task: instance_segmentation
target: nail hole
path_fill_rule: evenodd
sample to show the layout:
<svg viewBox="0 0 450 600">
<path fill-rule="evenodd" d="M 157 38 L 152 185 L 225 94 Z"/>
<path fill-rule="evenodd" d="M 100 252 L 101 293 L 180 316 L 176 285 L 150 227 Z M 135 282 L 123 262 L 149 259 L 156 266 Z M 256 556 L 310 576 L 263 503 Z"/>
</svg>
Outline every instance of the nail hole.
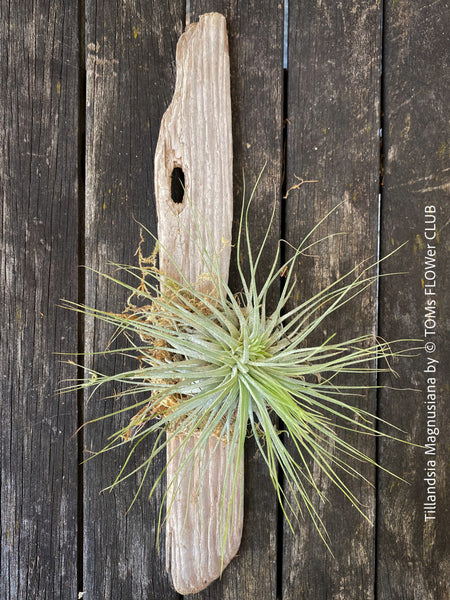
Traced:
<svg viewBox="0 0 450 600">
<path fill-rule="evenodd" d="M 179 167 L 175 167 L 172 172 L 171 177 L 171 197 L 173 202 L 177 204 L 181 204 L 183 202 L 184 194 L 185 179 L 183 170 Z"/>
</svg>

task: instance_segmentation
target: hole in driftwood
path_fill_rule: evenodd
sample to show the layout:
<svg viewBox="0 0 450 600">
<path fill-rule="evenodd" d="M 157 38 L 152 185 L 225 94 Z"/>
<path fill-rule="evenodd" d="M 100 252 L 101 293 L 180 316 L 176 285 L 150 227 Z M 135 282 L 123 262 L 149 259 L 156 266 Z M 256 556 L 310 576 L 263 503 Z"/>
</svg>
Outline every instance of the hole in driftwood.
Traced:
<svg viewBox="0 0 450 600">
<path fill-rule="evenodd" d="M 172 172 L 171 177 L 171 195 L 172 201 L 176 204 L 180 204 L 183 202 L 184 194 L 185 178 L 183 170 L 179 167 L 175 167 Z"/>
</svg>

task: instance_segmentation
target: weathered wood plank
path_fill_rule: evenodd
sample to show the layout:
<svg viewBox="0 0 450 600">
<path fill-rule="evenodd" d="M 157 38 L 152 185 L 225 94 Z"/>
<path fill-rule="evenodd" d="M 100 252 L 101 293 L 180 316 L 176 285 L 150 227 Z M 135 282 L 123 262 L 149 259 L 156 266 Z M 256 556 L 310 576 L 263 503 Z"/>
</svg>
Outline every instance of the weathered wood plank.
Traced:
<svg viewBox="0 0 450 600">
<path fill-rule="evenodd" d="M 77 397 L 72 394 L 61 398 L 55 393 L 65 379 L 74 374 L 55 353 L 77 350 L 77 319 L 75 314 L 60 310 L 57 305 L 62 297 L 77 301 L 78 191 L 78 96 L 79 72 L 78 2 L 62 3 L 51 0 L 39 0 L 32 3 L 0 2 L 0 194 L 2 203 L 0 298 L 1 346 L 0 404 L 1 416 L 1 563 L 0 596 L 4 600 L 77 598 L 77 441 L 72 437 L 77 427 Z"/>
<path fill-rule="evenodd" d="M 383 126 L 384 184 L 382 191 L 382 246 L 384 255 L 403 242 L 408 241 L 407 246 L 394 256 L 382 270 L 406 272 L 402 277 L 381 281 L 381 335 L 393 338 L 421 338 L 436 345 L 412 359 L 399 361 L 394 365 L 403 386 L 420 389 L 394 394 L 387 390 L 380 397 L 381 417 L 399 425 L 414 443 L 427 444 L 428 432 L 432 441 L 435 424 L 439 429 L 434 450 L 428 454 L 422 449 L 384 442 L 380 446 L 380 460 L 408 481 L 410 485 L 394 482 L 382 473 L 379 477 L 379 506 L 377 587 L 379 600 L 398 598 L 421 600 L 443 600 L 450 597 L 449 569 L 450 551 L 448 528 L 450 517 L 448 478 L 448 441 L 450 434 L 450 419 L 447 406 L 450 367 L 449 330 L 450 273 L 448 224 L 450 216 L 448 192 L 450 188 L 449 170 L 450 162 L 449 143 L 448 100 L 450 87 L 449 56 L 450 7 L 447 1 L 410 3 L 401 0 L 386 4 L 384 24 L 384 122 Z M 427 490 L 435 487 L 436 509 L 432 500 L 426 512 Z M 383 377 L 383 383 L 398 386 L 398 380 Z"/>
<path fill-rule="evenodd" d="M 183 277 L 199 290 L 209 294 L 214 288 L 211 276 L 228 282 L 233 211 L 232 182 L 232 152 L 230 74 L 226 19 L 218 13 L 208 13 L 189 26 L 178 42 L 176 57 L 177 78 L 173 99 L 162 120 L 155 156 L 155 190 L 158 219 L 159 267 L 164 274 L 182 283 Z M 232 492 L 234 468 L 229 471 L 227 444 L 212 435 L 203 456 L 186 460 L 186 456 L 195 448 L 195 435 L 186 445 L 186 435 L 179 435 L 168 441 L 166 478 L 168 489 L 167 506 L 171 506 L 166 521 L 166 565 L 176 590 L 183 594 L 194 593 L 202 590 L 219 577 L 239 549 L 242 531 L 243 511 L 243 458 L 241 462 L 236 489 Z M 176 193 L 177 175 L 183 179 L 185 188 Z M 215 261 L 219 273 L 213 274 L 206 256 Z M 228 509 L 231 503 L 232 510 L 228 528 Z M 222 539 L 229 528 L 225 546 Z"/>
<path fill-rule="evenodd" d="M 209 292 L 210 285 L 207 278 L 208 268 L 197 245 L 202 241 L 209 256 L 216 257 L 223 278 L 227 282 L 230 261 L 232 216 L 233 212 L 232 195 L 232 147 L 229 58 L 225 18 L 217 13 L 201 15 L 199 22 L 191 24 L 177 43 L 177 78 L 173 99 L 162 120 L 155 156 L 155 191 L 158 216 L 158 238 L 162 245 L 159 264 L 162 272 L 179 281 L 180 272 L 200 291 Z M 173 199 L 174 179 L 179 171 L 184 180 L 185 192 L 181 191 L 181 198 Z"/>
<path fill-rule="evenodd" d="M 356 3 L 307 0 L 301 3 L 289 2 L 289 29 L 287 131 L 287 188 L 298 183 L 295 176 L 308 180 L 318 180 L 290 193 L 285 204 L 285 236 L 291 243 L 297 244 L 328 211 L 343 200 L 343 205 L 321 227 L 314 239 L 343 231 L 346 235 L 333 238 L 316 246 L 299 262 L 297 300 L 301 302 L 347 272 L 363 259 L 377 255 L 377 213 L 379 177 L 379 123 L 380 5 L 366 0 Z M 282 599 L 291 600 L 303 598 L 316 599 L 373 598 L 374 580 L 374 530 L 356 511 L 345 497 L 321 475 L 317 475 L 317 483 L 330 502 L 324 504 L 316 501 L 315 505 L 328 531 L 334 556 L 330 555 L 306 513 L 294 537 L 285 525 L 283 537 L 283 562 Z M 340 340 L 375 331 L 375 290 L 371 289 L 329 321 L 308 342 L 321 342 L 334 332 Z M 372 520 L 375 515 L 374 493 L 371 488 L 355 479 L 346 482 L 362 502 L 363 509 Z M 375 446 L 373 438 L 342 432 L 346 439 L 370 456 L 375 457 Z M 357 401 L 369 410 L 375 411 L 375 398 L 371 393 Z M 374 470 L 366 465 L 355 465 L 370 481 L 374 481 Z"/>
<path fill-rule="evenodd" d="M 184 1 L 107 3 L 88 0 L 87 5 L 87 52 L 86 265 L 107 271 L 107 260 L 136 265 L 134 254 L 139 241 L 139 228 L 134 218 L 156 233 L 153 176 L 153 160 L 161 118 L 171 99 L 175 80 L 175 45 L 184 25 L 185 13 Z M 179 597 L 171 588 L 165 571 L 164 544 L 159 553 L 156 548 L 156 533 L 162 487 L 149 504 L 146 495 L 164 464 L 164 456 L 148 472 L 148 482 L 131 511 L 127 512 L 140 481 L 140 476 L 133 477 L 111 493 L 99 494 L 99 490 L 112 483 L 130 448 L 124 448 L 122 453 L 112 452 L 85 464 L 84 563 L 84 590 L 89 597 L 111 599 L 150 598 L 154 599 Z M 88 273 L 86 281 L 86 302 L 90 305 L 116 311 L 124 306 L 126 293 Z M 109 435 L 128 420 L 126 414 L 122 423 L 118 417 L 85 428 L 85 446 L 88 451 L 101 449 Z M 86 329 L 86 346 L 88 350 L 105 348 L 113 332 L 100 324 L 88 322 Z M 87 405 L 85 421 L 123 405 L 113 399 L 103 401 L 97 397 Z M 101 371 L 118 372 L 125 364 L 98 356 L 93 363 Z M 134 455 L 133 466 L 140 464 L 151 446 L 151 440 Z M 152 243 L 142 249 L 149 254 Z M 106 390 L 105 396 L 115 390 Z"/>
<path fill-rule="evenodd" d="M 282 4 L 267 0 L 257 2 L 229 0 L 191 0 L 191 21 L 196 21 L 201 13 L 216 11 L 226 16 L 229 38 L 233 132 L 233 184 L 235 224 L 233 238 L 235 244 L 243 189 L 243 171 L 246 181 L 247 195 L 265 163 L 267 164 L 256 194 L 255 203 L 251 213 L 252 235 L 256 248 L 260 243 L 266 231 L 274 203 L 276 207 L 275 225 L 268 241 L 268 256 L 272 256 L 280 237 L 279 220 L 280 216 L 282 136 L 282 97 L 283 75 L 282 63 L 283 11 Z M 200 594 L 189 597 L 226 600 L 240 598 L 276 598 L 277 504 L 272 484 L 254 444 L 250 440 L 246 447 L 244 515 L 243 537 L 238 555 L 225 570 L 221 579 Z M 240 288 L 236 265 L 236 254 L 232 252 L 230 272 L 230 286 L 237 292 Z M 262 271 L 261 280 L 266 275 Z M 272 300 L 276 298 L 275 290 Z"/>
<path fill-rule="evenodd" d="M 242 530 L 244 466 L 241 460 L 237 485 L 233 493 L 233 479 L 227 470 L 228 451 L 226 442 L 217 443 L 217 438 L 210 436 L 206 450 L 201 457 L 183 464 L 186 455 L 195 449 L 195 435 L 182 448 L 187 436 L 178 436 L 167 443 L 167 482 L 173 482 L 173 486 L 169 491 L 168 504 L 171 508 L 166 524 L 166 545 L 167 567 L 176 591 L 185 595 L 201 591 L 218 578 L 239 550 Z M 225 548 L 222 544 L 223 536 L 227 526 L 227 511 L 231 501 L 232 508 Z M 171 506 L 174 489 L 176 496 Z"/>
</svg>

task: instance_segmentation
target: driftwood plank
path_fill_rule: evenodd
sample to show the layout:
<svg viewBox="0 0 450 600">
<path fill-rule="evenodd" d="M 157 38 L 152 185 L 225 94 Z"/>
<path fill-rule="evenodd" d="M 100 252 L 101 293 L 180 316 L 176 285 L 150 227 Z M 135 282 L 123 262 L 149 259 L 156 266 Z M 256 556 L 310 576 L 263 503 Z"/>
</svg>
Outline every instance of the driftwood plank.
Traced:
<svg viewBox="0 0 450 600">
<path fill-rule="evenodd" d="M 184 457 L 194 449 L 195 439 L 190 439 L 180 452 L 180 447 L 185 441 L 184 436 L 177 436 L 167 445 L 167 458 L 169 462 L 167 472 L 167 481 L 174 483 L 175 492 L 169 491 L 168 505 L 172 506 L 166 524 L 166 538 L 167 568 L 170 573 L 176 590 L 184 595 L 201 591 L 221 575 L 223 570 L 237 553 L 241 540 L 243 512 L 243 486 L 244 478 L 243 459 L 240 468 L 239 477 L 233 494 L 233 470 L 227 473 L 227 448 L 225 442 L 220 442 L 218 447 L 216 438 L 211 437 L 207 449 L 202 457 L 183 464 Z M 229 521 L 229 529 L 224 549 L 222 540 L 227 524 L 227 512 L 230 501 L 232 509 Z M 181 467 L 181 474 L 176 473 Z"/>
<path fill-rule="evenodd" d="M 295 176 L 318 183 L 306 183 L 297 191 L 291 191 L 285 205 L 286 238 L 295 246 L 328 211 L 343 200 L 343 206 L 322 225 L 315 239 L 342 231 L 346 235 L 332 238 L 314 247 L 309 254 L 301 258 L 298 269 L 298 301 L 304 300 L 351 269 L 362 260 L 376 255 L 379 178 L 380 18 L 381 5 L 366 1 L 351 4 L 331 1 L 289 3 L 289 34 L 287 124 L 287 188 L 299 183 Z M 316 502 L 317 510 L 328 531 L 334 556 L 330 555 L 307 515 L 301 520 L 298 533 L 294 537 L 286 526 L 283 535 L 283 565 L 282 598 L 286 600 L 311 599 L 374 598 L 374 530 L 356 511 L 345 497 L 318 474 L 317 483 L 330 501 L 325 504 Z M 329 321 L 308 342 L 321 342 L 334 332 L 340 340 L 374 331 L 376 319 L 375 289 L 371 289 Z M 356 479 L 347 482 L 362 503 L 363 508 L 372 520 L 375 516 L 374 490 Z M 344 438 L 375 459 L 375 439 L 343 432 Z M 375 408 L 374 393 L 360 399 L 361 405 L 373 412 Z M 366 465 L 355 465 L 370 481 L 374 481 L 374 470 Z M 366 379 L 365 384 L 376 382 Z"/>
<path fill-rule="evenodd" d="M 107 260 L 136 266 L 135 251 L 139 242 L 139 221 L 156 234 L 156 217 L 153 182 L 153 159 L 161 118 L 170 101 L 175 81 L 175 45 L 184 25 L 185 1 L 162 3 L 156 0 L 147 2 L 105 3 L 90 0 L 87 4 L 86 26 L 87 70 L 86 175 L 86 265 L 108 272 Z M 161 553 L 155 548 L 160 498 L 157 494 L 149 503 L 146 493 L 162 469 L 164 461 L 156 462 L 148 474 L 148 484 L 131 511 L 127 512 L 140 482 L 140 476 L 133 477 L 113 492 L 99 495 L 101 489 L 112 483 L 130 448 L 124 448 L 122 453 L 114 452 L 88 462 L 84 467 L 84 590 L 89 598 L 127 600 L 131 598 L 170 599 L 178 596 L 170 587 L 164 567 L 164 546 Z M 88 273 L 86 277 L 86 304 L 119 312 L 126 302 L 126 292 Z M 129 421 L 130 415 L 121 422 L 116 418 L 90 426 L 84 429 L 84 446 L 88 452 L 102 448 L 110 434 Z M 88 350 L 106 348 L 113 331 L 100 323 L 86 323 L 86 346 Z M 84 421 L 97 417 L 122 406 L 117 400 L 97 398 L 87 403 Z M 99 356 L 91 363 L 102 372 L 117 372 L 125 367 L 124 363 Z M 152 443 L 149 439 L 149 445 L 137 452 L 132 466 L 140 464 L 145 459 Z M 153 243 L 142 248 L 149 255 Z M 104 392 L 105 396 L 115 393 L 112 388 Z M 131 360 L 127 367 L 136 366 Z"/>
<path fill-rule="evenodd" d="M 410 485 L 403 485 L 379 473 L 379 506 L 377 587 L 379 600 L 394 598 L 410 598 L 416 600 L 443 600 L 450 597 L 450 553 L 449 530 L 450 514 L 448 468 L 450 425 L 448 398 L 450 366 L 449 337 L 450 289 L 449 238 L 448 234 L 450 177 L 448 102 L 450 75 L 448 66 L 450 18 L 448 2 L 419 2 L 412 6 L 405 0 L 386 4 L 383 74 L 385 95 L 383 132 L 384 172 L 382 195 L 382 246 L 385 254 L 407 240 L 407 244 L 382 270 L 406 272 L 398 278 L 386 278 L 381 285 L 381 335 L 393 338 L 418 338 L 435 345 L 415 358 L 395 363 L 402 385 L 420 390 L 393 394 L 387 390 L 380 395 L 381 417 L 399 425 L 414 443 L 430 445 L 426 450 L 385 442 L 380 445 L 380 460 L 406 479 Z M 384 378 L 383 384 L 398 386 L 396 379 Z"/>
<path fill-rule="evenodd" d="M 198 23 L 191 24 L 179 40 L 177 47 L 177 77 L 173 99 L 162 120 L 155 156 L 155 191 L 158 214 L 158 238 L 161 243 L 160 268 L 166 274 L 178 280 L 180 271 L 200 291 L 208 292 L 208 271 L 198 247 L 202 242 L 208 255 L 217 258 L 222 277 L 227 281 L 230 260 L 233 205 L 232 200 L 232 146 L 229 59 L 225 17 L 217 13 L 201 15 Z M 173 198 L 178 176 L 184 179 L 185 193 L 181 189 L 181 197 Z"/>
<path fill-rule="evenodd" d="M 231 73 L 231 89 L 233 129 L 233 174 L 234 214 L 233 245 L 236 243 L 237 227 L 243 192 L 243 172 L 248 194 L 263 166 L 267 163 L 256 194 L 255 202 L 250 214 L 252 238 L 256 249 L 265 235 L 272 209 L 276 207 L 275 224 L 270 234 L 266 258 L 272 259 L 280 236 L 280 212 L 282 160 L 282 98 L 283 76 L 282 62 L 283 36 L 283 4 L 267 0 L 254 1 L 218 0 L 191 0 L 191 21 L 195 21 L 203 12 L 216 11 L 226 16 L 228 30 Z M 245 468 L 244 522 L 242 540 L 238 555 L 225 570 L 221 579 L 199 594 L 190 597 L 199 599 L 232 600 L 239 598 L 276 598 L 277 544 L 277 505 L 274 491 L 267 470 L 253 442 L 249 440 L 246 447 Z M 230 271 L 230 287 L 239 292 L 240 286 L 236 265 L 237 256 L 232 252 Z M 272 301 L 276 300 L 277 291 L 273 290 Z M 245 258 L 239 257 L 245 269 Z M 266 276 L 262 269 L 260 281 Z"/>
<path fill-rule="evenodd" d="M 161 271 L 177 281 L 183 276 L 200 291 L 209 292 L 211 288 L 211 265 L 206 263 L 198 245 L 205 247 L 203 251 L 217 263 L 221 279 L 227 282 L 230 258 L 233 203 L 232 192 L 232 153 L 230 76 L 226 20 L 219 13 L 209 13 L 201 16 L 198 23 L 191 24 L 178 42 L 176 59 L 177 77 L 173 100 L 163 117 L 155 157 L 155 190 L 158 215 L 158 239 L 161 245 L 159 256 Z M 232 495 L 234 469 L 227 470 L 227 445 L 212 437 L 205 456 L 195 458 L 183 464 L 185 455 L 195 447 L 190 440 L 184 450 L 185 437 L 178 436 L 169 441 L 167 448 L 167 483 L 169 490 L 167 506 L 171 507 L 166 520 L 166 545 L 167 567 L 176 590 L 183 594 L 199 592 L 219 576 L 238 550 L 241 538 L 243 513 L 243 458 L 236 490 Z M 227 515 L 230 502 L 232 510 L 226 544 L 223 549 L 222 539 L 227 529 Z M 174 198 L 176 186 L 182 183 L 173 180 L 178 176 L 184 180 L 185 189 Z"/>
<path fill-rule="evenodd" d="M 1 431 L 0 442 L 1 470 L 1 558 L 0 597 L 4 600 L 77 598 L 77 441 L 72 437 L 77 428 L 77 397 L 72 394 L 60 398 L 56 393 L 64 380 L 75 375 L 55 353 L 74 351 L 77 345 L 77 315 L 57 308 L 61 297 L 77 300 L 78 141 L 79 41 L 77 28 L 78 2 L 39 1 L 31 3 L 0 3 L 0 191 L 2 210 L 0 285 L 1 359 L 0 390 Z"/>
</svg>

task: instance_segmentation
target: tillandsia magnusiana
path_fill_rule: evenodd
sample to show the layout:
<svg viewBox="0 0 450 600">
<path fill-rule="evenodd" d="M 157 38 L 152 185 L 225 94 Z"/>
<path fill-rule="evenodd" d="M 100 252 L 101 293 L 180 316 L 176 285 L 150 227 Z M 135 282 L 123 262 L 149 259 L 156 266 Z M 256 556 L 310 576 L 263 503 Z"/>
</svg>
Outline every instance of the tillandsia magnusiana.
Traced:
<svg viewBox="0 0 450 600">
<path fill-rule="evenodd" d="M 273 259 L 262 286 L 257 289 L 257 274 L 262 268 L 262 253 L 270 231 L 258 251 L 253 250 L 249 228 L 249 208 L 255 194 L 255 188 L 242 210 L 236 251 L 239 258 L 245 251 L 249 273 L 245 276 L 238 259 L 237 266 L 242 289 L 236 295 L 220 277 L 216 257 L 202 251 L 210 288 L 208 293 L 200 292 L 180 273 L 180 281 L 174 281 L 157 268 L 157 246 L 151 258 L 144 259 L 139 249 L 139 266 L 114 265 L 137 279 L 136 288 L 109 275 L 101 275 L 128 289 L 130 296 L 125 310 L 118 314 L 67 302 L 65 306 L 109 323 L 126 336 L 130 345 L 108 352 L 135 356 L 137 361 L 134 369 L 109 376 L 87 369 L 87 378 L 65 389 L 98 388 L 112 382 L 122 387 L 121 395 L 135 398 L 128 407 L 112 413 L 134 411 L 129 424 L 115 433 L 101 452 L 126 444 L 132 444 L 127 458 L 111 488 L 141 469 L 144 474 L 136 492 L 136 497 L 143 485 L 151 463 L 172 437 L 182 434 L 186 442 L 178 447 L 183 456 L 180 468 L 194 458 L 200 460 L 211 437 L 228 447 L 227 476 L 231 485 L 235 485 L 246 438 L 252 434 L 266 464 L 278 498 L 290 526 L 306 509 L 324 542 L 328 545 L 326 529 L 312 499 L 313 492 L 323 496 L 313 475 L 312 462 L 338 487 L 360 513 L 367 516 L 342 474 L 364 478 L 355 465 L 363 461 L 375 464 L 373 459 L 348 443 L 339 431 L 349 429 L 376 436 L 393 437 L 377 430 L 377 419 L 369 412 L 350 403 L 351 396 L 360 394 L 372 386 L 362 383 L 345 383 L 346 376 L 391 370 L 390 358 L 410 355 L 403 339 L 387 342 L 366 334 L 344 341 L 335 341 L 333 334 L 316 346 L 308 342 L 324 320 L 376 283 L 378 262 L 359 264 L 315 295 L 292 308 L 297 259 L 314 245 L 311 237 L 329 215 L 325 216 L 291 253 L 290 258 L 280 265 L 281 243 Z M 149 443 L 146 460 L 136 468 L 129 469 L 129 460 L 139 445 Z M 274 311 L 268 312 L 268 294 L 272 286 L 279 286 L 283 285 Z M 151 485 L 151 496 L 164 473 L 164 469 Z M 196 441 L 187 452 L 185 446 L 189 438 Z M 170 494 L 166 491 L 164 499 L 170 511 Z M 167 483 L 167 491 L 175 484 L 175 478 Z M 196 239 L 198 246 L 204 249 L 203 239 Z M 163 509 L 161 505 L 160 525 L 163 521 Z"/>
</svg>

